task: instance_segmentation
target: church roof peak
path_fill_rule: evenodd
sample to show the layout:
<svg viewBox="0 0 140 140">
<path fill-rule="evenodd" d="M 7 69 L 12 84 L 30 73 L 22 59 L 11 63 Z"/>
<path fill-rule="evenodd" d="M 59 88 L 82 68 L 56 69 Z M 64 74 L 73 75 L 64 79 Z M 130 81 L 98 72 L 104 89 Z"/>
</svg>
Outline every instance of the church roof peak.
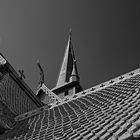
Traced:
<svg viewBox="0 0 140 140">
<path fill-rule="evenodd" d="M 74 74 L 78 76 L 76 77 L 79 77 L 78 74 L 77 70 L 76 61 L 74 53 L 73 46 L 71 41 L 71 37 L 72 31 L 70 28 L 69 32 L 69 36 L 67 45 L 63 60 L 60 71 L 58 78 L 57 85 L 55 86 L 60 86 L 65 84 L 66 83 L 70 81 L 70 77 L 72 76 L 72 72 L 76 71 L 74 72 L 77 72 Z"/>
</svg>

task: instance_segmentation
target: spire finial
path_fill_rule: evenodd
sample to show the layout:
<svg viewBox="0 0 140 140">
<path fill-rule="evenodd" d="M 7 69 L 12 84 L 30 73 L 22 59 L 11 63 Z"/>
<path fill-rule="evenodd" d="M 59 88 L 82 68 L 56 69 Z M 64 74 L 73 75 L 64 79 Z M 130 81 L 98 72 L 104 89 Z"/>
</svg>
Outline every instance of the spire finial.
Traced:
<svg viewBox="0 0 140 140">
<path fill-rule="evenodd" d="M 40 73 L 40 80 L 39 83 L 41 87 L 44 82 L 44 72 L 40 64 L 40 62 L 41 61 L 37 60 L 37 66 L 39 67 Z"/>
<path fill-rule="evenodd" d="M 69 39 L 71 42 L 72 31 L 71 27 L 69 30 Z"/>
</svg>

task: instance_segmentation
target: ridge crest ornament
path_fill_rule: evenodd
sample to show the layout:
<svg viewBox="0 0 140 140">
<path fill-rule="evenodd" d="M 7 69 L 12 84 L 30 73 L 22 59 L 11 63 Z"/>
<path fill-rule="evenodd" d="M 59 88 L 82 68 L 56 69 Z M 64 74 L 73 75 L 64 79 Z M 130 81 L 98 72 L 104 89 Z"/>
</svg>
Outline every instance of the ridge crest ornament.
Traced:
<svg viewBox="0 0 140 140">
<path fill-rule="evenodd" d="M 6 60 L 4 59 L 2 55 L 0 55 L 0 65 L 5 65 L 6 64 Z"/>
</svg>

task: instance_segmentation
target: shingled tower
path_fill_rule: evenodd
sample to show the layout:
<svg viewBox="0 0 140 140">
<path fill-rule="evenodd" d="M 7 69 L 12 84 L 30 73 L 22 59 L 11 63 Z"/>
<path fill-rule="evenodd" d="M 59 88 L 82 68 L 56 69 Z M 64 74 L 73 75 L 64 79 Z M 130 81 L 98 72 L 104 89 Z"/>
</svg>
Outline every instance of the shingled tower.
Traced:
<svg viewBox="0 0 140 140">
<path fill-rule="evenodd" d="M 63 97 L 68 95 L 72 95 L 78 92 L 82 91 L 82 88 L 79 81 L 80 81 L 80 77 L 79 77 L 77 68 L 76 61 L 75 57 L 72 43 L 71 38 L 71 31 L 70 29 L 68 41 L 66 49 L 63 60 L 62 64 L 58 78 L 56 86 L 52 91 L 58 95 L 59 97 L 63 98 Z"/>
</svg>

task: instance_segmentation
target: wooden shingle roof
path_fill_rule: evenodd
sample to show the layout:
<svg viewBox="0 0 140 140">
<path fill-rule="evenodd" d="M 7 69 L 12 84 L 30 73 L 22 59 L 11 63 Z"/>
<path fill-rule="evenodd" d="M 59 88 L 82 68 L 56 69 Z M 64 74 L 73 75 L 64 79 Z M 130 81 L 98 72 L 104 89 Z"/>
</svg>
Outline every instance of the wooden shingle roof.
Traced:
<svg viewBox="0 0 140 140">
<path fill-rule="evenodd" d="M 16 140 L 25 140 L 29 139 L 44 140 L 79 140 L 85 139 L 86 140 L 115 140 L 140 139 L 140 68 L 134 71 L 112 80 L 91 88 L 82 92 L 77 94 L 77 96 L 67 100 L 60 104 L 55 106 L 50 109 L 46 106 L 37 109 L 18 116 L 15 118 L 16 124 L 14 129 L 8 131 L 4 134 L 0 136 L 0 139 L 5 140 L 9 139 Z"/>
</svg>

